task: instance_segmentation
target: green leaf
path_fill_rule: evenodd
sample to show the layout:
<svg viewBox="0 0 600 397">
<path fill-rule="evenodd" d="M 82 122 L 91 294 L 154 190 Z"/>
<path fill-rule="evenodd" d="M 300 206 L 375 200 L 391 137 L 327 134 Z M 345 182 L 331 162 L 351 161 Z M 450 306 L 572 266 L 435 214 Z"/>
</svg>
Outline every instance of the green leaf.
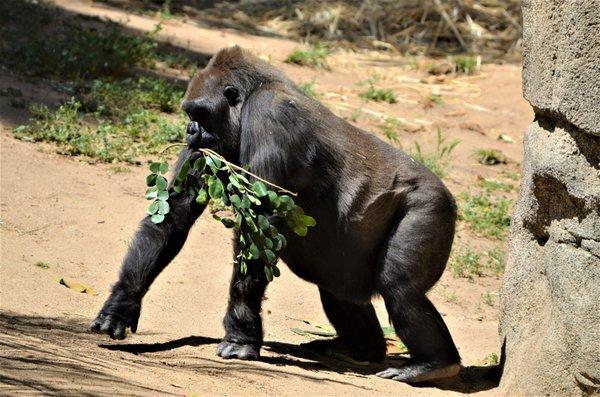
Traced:
<svg viewBox="0 0 600 397">
<path fill-rule="evenodd" d="M 257 198 L 252 195 L 248 195 L 246 196 L 250 202 L 256 205 L 261 205 L 261 201 Z"/>
<path fill-rule="evenodd" d="M 198 171 L 202 171 L 205 169 L 206 163 L 206 158 L 203 156 L 194 161 L 193 168 L 194 169 Z"/>
<path fill-rule="evenodd" d="M 277 239 L 281 241 L 282 249 L 286 247 L 287 245 L 287 241 L 283 234 L 278 234 Z"/>
<path fill-rule="evenodd" d="M 300 223 L 305 226 L 310 227 L 312 227 L 316 225 L 316 221 L 313 217 L 306 215 L 300 215 L 299 218 Z"/>
<path fill-rule="evenodd" d="M 198 194 L 196 198 L 196 202 L 199 204 L 203 205 L 207 203 L 208 199 L 208 195 L 205 189 L 203 188 L 198 191 Z"/>
<path fill-rule="evenodd" d="M 146 177 L 146 185 L 149 186 L 154 186 L 155 184 L 156 179 L 158 175 L 156 174 L 151 174 Z"/>
<path fill-rule="evenodd" d="M 249 209 L 251 205 L 251 204 L 248 198 L 248 195 L 244 195 L 242 199 L 241 206 L 241 208 L 245 209 Z"/>
<path fill-rule="evenodd" d="M 297 225 L 293 227 L 293 232 L 298 235 L 302 237 L 306 236 L 308 231 L 307 227 L 303 225 Z"/>
<path fill-rule="evenodd" d="M 258 227 L 259 225 L 260 229 L 265 230 L 265 231 L 269 229 L 270 225 L 268 218 L 263 215 L 258 215 Z"/>
<path fill-rule="evenodd" d="M 149 200 L 152 200 L 157 198 L 157 194 L 158 192 L 157 188 L 153 186 L 146 191 L 145 198 Z"/>
<path fill-rule="evenodd" d="M 156 181 L 156 185 L 159 190 L 166 190 L 168 184 L 166 178 L 165 178 L 162 176 L 157 176 Z"/>
<path fill-rule="evenodd" d="M 163 201 L 167 201 L 169 197 L 169 194 L 167 190 L 158 190 L 157 193 L 157 199 Z"/>
<path fill-rule="evenodd" d="M 286 195 L 280 195 L 279 198 L 280 204 L 278 209 L 282 210 L 283 211 L 288 211 L 294 208 L 295 204 L 293 200 L 290 196 Z"/>
<path fill-rule="evenodd" d="M 209 196 L 213 199 L 218 199 L 222 197 L 223 193 L 223 185 L 221 181 L 214 177 L 211 177 L 211 178 L 208 183 L 208 190 Z"/>
<path fill-rule="evenodd" d="M 279 277 L 281 275 L 280 271 L 276 265 L 272 265 L 272 272 L 274 277 Z"/>
<path fill-rule="evenodd" d="M 241 205 L 241 201 L 240 197 L 236 194 L 231 194 L 233 195 L 230 195 L 229 199 L 231 203 L 234 208 L 239 208 Z"/>
<path fill-rule="evenodd" d="M 163 214 L 155 214 L 151 216 L 151 221 L 156 224 L 161 223 L 163 220 L 164 222 L 165 217 Z"/>
<path fill-rule="evenodd" d="M 230 174 L 228 178 L 232 185 L 236 187 L 238 189 L 243 189 L 242 185 L 240 184 L 239 179 L 235 176 Z"/>
<path fill-rule="evenodd" d="M 280 200 L 278 194 L 273 191 L 269 191 L 268 193 L 268 197 L 270 205 L 273 209 L 277 209 L 278 208 L 280 204 Z"/>
<path fill-rule="evenodd" d="M 264 255 L 266 260 L 268 264 L 274 263 L 277 259 L 276 255 L 269 249 L 265 249 L 264 251 Z"/>
<path fill-rule="evenodd" d="M 168 164 L 167 162 L 163 162 L 159 164 L 159 170 L 161 174 L 163 174 L 167 173 L 168 169 Z"/>
<path fill-rule="evenodd" d="M 271 239 L 267 238 L 265 238 L 264 243 L 264 247 L 265 247 L 270 250 L 272 250 L 274 245 Z"/>
<path fill-rule="evenodd" d="M 170 209 L 168 202 L 164 201 L 158 201 L 158 214 L 160 214 L 164 215 L 168 213 L 169 213 Z"/>
<path fill-rule="evenodd" d="M 221 160 L 214 156 L 210 155 L 209 154 L 206 158 L 206 165 L 207 165 L 213 169 L 214 172 L 215 170 L 220 168 L 222 164 Z"/>
<path fill-rule="evenodd" d="M 243 275 L 247 274 L 247 265 L 245 261 L 241 260 L 240 263 L 240 271 Z"/>
<path fill-rule="evenodd" d="M 259 197 L 263 197 L 267 195 L 268 193 L 267 187 L 266 186 L 263 182 L 259 181 L 255 181 L 253 185 L 253 190 L 256 194 Z"/>
<path fill-rule="evenodd" d="M 161 164 L 157 162 L 152 162 L 149 168 L 152 173 L 157 174 L 160 172 L 160 168 Z"/>
<path fill-rule="evenodd" d="M 252 243 L 249 248 L 248 250 L 250 255 L 252 259 L 258 259 L 260 256 L 260 252 L 258 248 L 255 243 Z"/>
<path fill-rule="evenodd" d="M 158 205 L 159 201 L 155 200 L 155 201 L 151 203 L 147 210 L 147 212 L 150 216 L 151 215 L 155 214 L 158 210 Z"/>
<path fill-rule="evenodd" d="M 273 274 L 271 268 L 271 266 L 266 265 L 265 267 L 264 265 L 264 271 L 267 279 L 270 283 L 273 279 Z"/>
<path fill-rule="evenodd" d="M 186 180 L 190 166 L 190 158 L 189 158 L 184 161 L 178 174 L 178 177 L 183 180 Z"/>
<path fill-rule="evenodd" d="M 174 191 L 179 194 L 179 192 L 180 194 L 183 190 L 182 186 L 178 185 L 174 185 L 173 188 Z"/>
<path fill-rule="evenodd" d="M 229 218 L 222 218 L 221 221 L 226 228 L 232 228 L 236 226 L 236 223 L 233 219 Z"/>
</svg>

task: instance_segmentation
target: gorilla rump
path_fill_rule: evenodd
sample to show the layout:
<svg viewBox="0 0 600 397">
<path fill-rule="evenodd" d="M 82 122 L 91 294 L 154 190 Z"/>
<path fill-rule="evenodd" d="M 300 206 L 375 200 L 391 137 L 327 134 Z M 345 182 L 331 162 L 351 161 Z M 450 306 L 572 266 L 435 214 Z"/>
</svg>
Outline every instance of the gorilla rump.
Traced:
<svg viewBox="0 0 600 397">
<path fill-rule="evenodd" d="M 380 372 L 379 376 L 407 382 L 415 382 L 456 375 L 460 368 L 460 357 L 443 319 L 425 294 L 441 277 L 449 255 L 454 235 L 456 208 L 451 194 L 434 174 L 403 152 L 338 117 L 317 101 L 308 97 L 277 69 L 238 47 L 222 49 L 190 82 L 182 107 L 191 120 L 188 126 L 188 148 L 182 150 L 175 173 L 187 157 L 200 155 L 195 149 L 202 147 L 210 148 L 236 164 L 247 165 L 259 176 L 298 193 L 297 204 L 318 221 L 306 237 L 300 237 L 280 226 L 288 244 L 280 257 L 297 276 L 318 286 L 324 311 L 339 336 L 330 343 L 347 348 L 354 359 L 382 361 L 386 353 L 386 344 L 371 301 L 377 294 L 383 298 L 393 326 L 408 348 L 411 357 L 403 365 Z M 170 192 L 171 212 L 161 224 L 155 224 L 145 217 L 122 264 L 119 280 L 90 328 L 123 340 L 127 326 L 136 332 L 143 297 L 153 281 L 180 250 L 192 225 L 205 208 L 190 197 Z M 225 335 L 216 353 L 223 358 L 257 359 L 263 341 L 261 302 L 268 283 L 260 262 L 250 262 L 245 276 L 234 265 L 228 307 L 224 320 Z"/>
</svg>

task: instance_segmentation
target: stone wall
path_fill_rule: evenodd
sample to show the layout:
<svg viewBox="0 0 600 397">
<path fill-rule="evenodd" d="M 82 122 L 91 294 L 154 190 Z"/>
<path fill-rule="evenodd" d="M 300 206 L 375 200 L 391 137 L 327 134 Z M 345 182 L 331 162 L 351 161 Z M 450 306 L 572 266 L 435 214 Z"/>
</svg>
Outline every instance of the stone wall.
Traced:
<svg viewBox="0 0 600 397">
<path fill-rule="evenodd" d="M 555 0 L 524 0 L 523 5 L 524 31 L 523 89 L 525 97 L 534 109 L 536 117 L 526 133 L 524 144 L 525 151 L 521 189 L 512 219 L 509 256 L 501 297 L 500 336 L 504 344 L 505 362 L 501 386 L 507 394 L 591 395 L 600 393 L 600 0 L 559 1 Z"/>
</svg>

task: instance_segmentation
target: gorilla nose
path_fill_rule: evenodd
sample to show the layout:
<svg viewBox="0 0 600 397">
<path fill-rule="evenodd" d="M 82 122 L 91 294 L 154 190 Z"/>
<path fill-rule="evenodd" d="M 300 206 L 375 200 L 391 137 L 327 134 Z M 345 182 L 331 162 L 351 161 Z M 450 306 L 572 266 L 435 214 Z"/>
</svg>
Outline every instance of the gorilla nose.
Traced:
<svg viewBox="0 0 600 397">
<path fill-rule="evenodd" d="M 201 122 L 202 120 L 207 118 L 210 112 L 208 104 L 205 100 L 199 99 L 193 100 L 187 100 L 182 103 L 182 108 L 184 111 L 192 121 Z"/>
</svg>

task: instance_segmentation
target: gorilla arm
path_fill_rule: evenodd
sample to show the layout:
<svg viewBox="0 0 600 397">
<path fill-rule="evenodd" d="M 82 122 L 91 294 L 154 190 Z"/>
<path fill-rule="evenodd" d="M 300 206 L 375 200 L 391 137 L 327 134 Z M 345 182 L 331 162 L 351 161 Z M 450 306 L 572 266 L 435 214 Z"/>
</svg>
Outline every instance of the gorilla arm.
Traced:
<svg viewBox="0 0 600 397">
<path fill-rule="evenodd" d="M 143 219 L 123 261 L 118 282 L 113 286 L 111 294 L 96 318 L 91 324 L 91 330 L 107 334 L 114 339 L 124 339 L 126 327 L 130 327 L 132 332 L 136 333 L 141 307 L 142 299 L 157 276 L 171 261 L 181 249 L 187 237 L 190 228 L 203 211 L 205 207 L 196 203 L 195 199 L 188 195 L 171 194 L 169 198 L 170 211 L 161 224 L 154 224 L 148 216 Z M 178 173 L 184 161 L 192 154 L 190 150 L 186 148 L 181 153 L 175 167 L 175 175 Z"/>
</svg>

